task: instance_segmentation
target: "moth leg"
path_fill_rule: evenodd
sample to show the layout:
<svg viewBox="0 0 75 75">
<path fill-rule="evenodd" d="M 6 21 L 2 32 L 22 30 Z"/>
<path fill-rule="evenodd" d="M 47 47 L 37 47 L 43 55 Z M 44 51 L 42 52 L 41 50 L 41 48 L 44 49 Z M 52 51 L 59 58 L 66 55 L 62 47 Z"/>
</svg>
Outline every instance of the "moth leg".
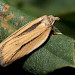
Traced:
<svg viewBox="0 0 75 75">
<path fill-rule="evenodd" d="M 52 27 L 52 31 L 53 35 L 63 34 L 61 32 L 57 31 L 57 28 L 53 26 Z"/>
</svg>

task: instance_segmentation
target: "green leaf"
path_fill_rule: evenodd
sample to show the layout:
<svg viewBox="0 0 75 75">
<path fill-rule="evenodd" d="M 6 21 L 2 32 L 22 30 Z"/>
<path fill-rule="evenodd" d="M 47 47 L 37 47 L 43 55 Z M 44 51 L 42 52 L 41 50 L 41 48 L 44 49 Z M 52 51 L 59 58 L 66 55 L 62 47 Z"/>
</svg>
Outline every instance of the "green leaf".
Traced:
<svg viewBox="0 0 75 75">
<path fill-rule="evenodd" d="M 62 34 L 60 35 L 55 35 L 51 36 L 47 42 L 45 42 L 45 43 L 41 48 L 37 49 L 36 50 L 36 51 L 29 56 L 25 62 L 23 68 L 26 70 L 35 74 L 41 74 L 39 75 L 43 74 L 46 74 L 55 70 L 56 69 L 57 69 L 68 66 L 75 66 L 74 63 L 75 63 L 73 58 L 74 58 L 75 51 L 73 50 L 75 50 L 74 47 L 74 40 L 73 39 Z"/>
</svg>

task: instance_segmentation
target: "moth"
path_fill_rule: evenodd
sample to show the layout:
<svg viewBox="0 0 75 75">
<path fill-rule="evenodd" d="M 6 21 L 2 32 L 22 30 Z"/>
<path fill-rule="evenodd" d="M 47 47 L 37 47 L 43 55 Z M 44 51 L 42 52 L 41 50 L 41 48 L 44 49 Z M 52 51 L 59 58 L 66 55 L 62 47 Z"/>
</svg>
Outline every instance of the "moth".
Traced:
<svg viewBox="0 0 75 75">
<path fill-rule="evenodd" d="M 55 17 L 51 15 L 49 16 L 45 15 L 32 21 L 28 23 L 13 33 L 9 36 L 3 41 L 0 43 L 0 65 L 2 66 L 6 66 L 18 59 L 19 59 L 25 55 L 29 54 L 31 52 L 37 48 L 45 42 L 49 35 L 53 27 L 54 22 L 57 20 L 59 20 L 59 17 Z"/>
</svg>

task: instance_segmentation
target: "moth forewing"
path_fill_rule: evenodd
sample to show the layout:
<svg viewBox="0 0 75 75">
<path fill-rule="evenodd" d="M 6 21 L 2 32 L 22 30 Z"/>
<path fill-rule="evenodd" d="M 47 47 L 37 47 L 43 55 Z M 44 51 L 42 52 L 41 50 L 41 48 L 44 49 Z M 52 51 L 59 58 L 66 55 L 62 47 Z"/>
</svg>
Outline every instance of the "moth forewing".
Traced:
<svg viewBox="0 0 75 75">
<path fill-rule="evenodd" d="M 5 66 L 20 58 L 25 55 L 31 52 L 41 45 L 43 43 L 44 43 L 49 35 L 49 34 L 52 29 L 53 24 L 56 19 L 56 17 L 50 16 L 44 15 L 46 16 L 43 16 L 35 20 L 30 22 L 24 26 L 22 27 L 12 34 L 0 44 L 0 56 L 1 60 L 0 61 L 1 61 L 1 65 L 4 66 Z"/>
<path fill-rule="evenodd" d="M 2 42 L 0 43 L 0 47 L 7 42 L 11 40 L 15 37 L 20 34 L 33 25 L 39 22 L 45 17 L 46 17 L 46 15 L 41 17 L 37 19 L 35 19 L 35 20 L 28 23 L 20 28 L 9 36 Z"/>
<path fill-rule="evenodd" d="M 47 29 L 49 30 L 44 31 L 41 35 L 32 40 L 31 42 L 27 44 L 18 52 L 17 52 L 9 62 L 10 63 L 16 60 L 17 59 L 18 59 L 31 52 L 37 48 L 43 43 L 44 43 L 47 38 L 48 38 L 50 30 L 50 28 Z M 35 42 L 36 42 L 36 43 L 35 44 Z M 8 63 L 8 62 L 7 61 L 7 63 Z"/>
</svg>

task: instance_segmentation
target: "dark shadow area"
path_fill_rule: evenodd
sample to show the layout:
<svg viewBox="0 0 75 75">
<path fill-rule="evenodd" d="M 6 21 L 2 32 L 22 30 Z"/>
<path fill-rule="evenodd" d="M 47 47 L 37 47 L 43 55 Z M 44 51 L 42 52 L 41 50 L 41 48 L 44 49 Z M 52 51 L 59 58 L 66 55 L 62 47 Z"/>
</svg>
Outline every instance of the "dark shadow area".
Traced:
<svg viewBox="0 0 75 75">
<path fill-rule="evenodd" d="M 16 75 L 14 74 L 25 75 L 29 75 L 27 74 L 31 75 L 35 75 L 31 73 L 23 70 L 22 67 L 21 63 L 20 65 L 19 63 L 21 62 L 16 63 L 18 62 L 14 63 L 11 65 L 4 68 L 0 68 L 0 74 L 4 75 L 2 74 L 6 74 L 10 75 L 8 74 L 12 75 L 10 74 Z M 63 67 L 65 68 L 58 69 L 54 71 L 47 74 L 45 75 L 52 75 L 54 74 L 57 75 L 55 74 L 60 75 L 66 75 L 70 74 L 75 75 L 75 69 L 71 67 Z"/>
<path fill-rule="evenodd" d="M 75 68 L 69 67 L 63 67 L 65 68 L 58 69 L 52 72 L 47 74 L 48 75 L 54 75 L 52 74 L 59 75 L 70 75 L 68 74 L 73 75 L 75 75 Z"/>
<path fill-rule="evenodd" d="M 16 75 L 14 74 L 24 75 L 22 74 L 27 75 L 29 74 L 30 75 L 32 74 L 28 72 L 23 69 L 23 62 L 25 62 L 25 59 L 30 55 L 26 56 L 16 61 L 9 65 L 5 67 L 1 67 L 0 65 L 0 74 L 9 74 L 12 75 L 10 74 Z"/>
</svg>

